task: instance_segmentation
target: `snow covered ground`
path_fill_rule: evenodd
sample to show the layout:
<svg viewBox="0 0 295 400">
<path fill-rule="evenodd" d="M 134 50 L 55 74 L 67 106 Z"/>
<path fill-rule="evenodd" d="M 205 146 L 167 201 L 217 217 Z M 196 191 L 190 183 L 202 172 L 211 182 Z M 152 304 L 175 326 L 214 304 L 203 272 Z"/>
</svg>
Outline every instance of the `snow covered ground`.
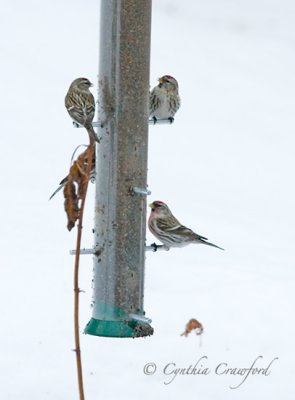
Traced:
<svg viewBox="0 0 295 400">
<path fill-rule="evenodd" d="M 295 61 L 295 3 L 290 0 L 181 0 L 161 0 L 153 3 L 151 86 L 163 74 L 172 74 L 179 80 L 182 105 L 173 126 L 151 126 L 149 149 L 149 186 L 152 191 L 150 199 L 166 201 L 180 221 L 224 248 L 225 252 L 205 246 L 195 246 L 147 255 L 145 309 L 148 316 L 153 319 L 154 336 L 146 339 L 108 339 L 82 335 L 82 345 L 86 400 L 107 399 L 170 399 L 179 398 L 259 400 L 294 399 L 294 335 L 294 229 Z M 77 76 L 86 76 L 95 82 L 97 73 L 99 6 L 98 1 L 67 0 L 46 2 L 16 0 L 3 3 L 0 18 L 1 78 L 1 183 L 2 189 L 1 224 L 1 347 L 0 368 L 1 398 L 7 400 L 78 399 L 73 342 L 73 258 L 68 254 L 75 242 L 75 232 L 67 233 L 62 195 L 48 203 L 49 196 L 68 169 L 73 148 L 83 142 L 81 130 L 73 130 L 62 101 L 69 84 Z M 81 330 L 90 318 L 92 264 L 91 257 L 82 258 L 81 287 L 87 292 L 81 296 Z M 237 388 L 243 377 L 216 374 L 215 369 L 222 362 L 233 368 L 249 368 L 258 356 L 256 366 L 266 368 L 273 359 L 267 375 L 251 375 Z M 201 347 L 197 336 L 180 337 L 186 323 L 192 317 L 199 319 L 205 328 Z M 204 356 L 198 365 L 211 371 L 206 375 L 179 375 L 171 383 L 173 369 L 193 366 Z M 158 366 L 155 375 L 145 375 L 142 368 L 151 361 Z M 89 200 L 85 225 L 92 226 L 92 204 Z M 90 228 L 84 237 L 84 247 L 92 243 Z M 148 242 L 154 240 L 148 232 Z"/>
</svg>

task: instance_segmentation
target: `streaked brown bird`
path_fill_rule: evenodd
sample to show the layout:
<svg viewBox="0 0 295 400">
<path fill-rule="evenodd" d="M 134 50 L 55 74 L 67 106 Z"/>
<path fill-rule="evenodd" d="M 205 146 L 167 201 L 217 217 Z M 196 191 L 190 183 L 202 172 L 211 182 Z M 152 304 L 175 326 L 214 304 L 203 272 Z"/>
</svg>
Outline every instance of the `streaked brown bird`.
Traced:
<svg viewBox="0 0 295 400">
<path fill-rule="evenodd" d="M 93 128 L 92 123 L 94 117 L 95 111 L 95 100 L 93 95 L 88 88 L 94 85 L 86 78 L 76 78 L 71 84 L 65 98 L 65 105 L 68 112 L 72 119 L 77 123 L 85 127 L 88 133 L 91 144 L 94 141 L 100 142 Z"/>
<path fill-rule="evenodd" d="M 190 229 L 181 224 L 174 216 L 171 212 L 169 208 L 164 202 L 160 201 L 155 201 L 150 204 L 151 212 L 148 223 L 148 226 L 152 234 L 162 242 L 167 249 L 171 247 L 183 247 L 190 244 L 203 244 L 218 248 L 224 250 L 220 247 L 214 244 L 207 241 L 208 239 L 204 237 L 197 234 Z"/>
<path fill-rule="evenodd" d="M 153 89 L 150 94 L 150 116 L 154 121 L 156 123 L 158 119 L 169 119 L 172 124 L 174 116 L 180 107 L 180 99 L 178 91 L 178 83 L 176 79 L 169 75 L 165 75 L 158 79 L 159 84 L 155 87 Z"/>
</svg>

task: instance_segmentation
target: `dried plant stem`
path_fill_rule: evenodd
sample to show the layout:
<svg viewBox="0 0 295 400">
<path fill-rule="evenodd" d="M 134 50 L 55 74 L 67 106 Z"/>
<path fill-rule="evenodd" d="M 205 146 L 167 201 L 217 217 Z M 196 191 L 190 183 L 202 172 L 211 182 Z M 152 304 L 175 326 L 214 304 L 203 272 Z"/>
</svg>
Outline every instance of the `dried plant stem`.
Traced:
<svg viewBox="0 0 295 400">
<path fill-rule="evenodd" d="M 81 352 L 80 344 L 79 323 L 79 295 L 80 291 L 79 284 L 79 270 L 80 254 L 82 234 L 84 209 L 85 204 L 88 185 L 92 167 L 93 152 L 95 148 L 94 143 L 90 142 L 87 150 L 88 164 L 87 174 L 85 174 L 85 184 L 83 187 L 81 198 L 81 204 L 79 216 L 78 221 L 78 225 L 76 247 L 76 251 L 74 273 L 74 326 L 75 346 L 77 373 L 80 400 L 85 400 L 84 392 L 83 379 L 82 367 Z"/>
</svg>

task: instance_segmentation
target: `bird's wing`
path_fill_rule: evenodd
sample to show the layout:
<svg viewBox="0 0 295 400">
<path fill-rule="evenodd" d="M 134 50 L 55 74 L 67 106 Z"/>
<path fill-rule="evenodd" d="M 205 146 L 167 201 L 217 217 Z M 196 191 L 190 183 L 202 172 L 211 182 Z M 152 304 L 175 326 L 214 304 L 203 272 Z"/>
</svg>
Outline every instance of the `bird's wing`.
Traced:
<svg viewBox="0 0 295 400">
<path fill-rule="evenodd" d="M 90 92 L 88 97 L 88 101 L 86 102 L 87 106 L 86 105 L 86 110 L 89 115 L 91 114 L 92 116 L 92 121 L 95 113 L 95 99 L 92 93 Z"/>
<path fill-rule="evenodd" d="M 149 113 L 151 116 L 158 107 L 159 107 L 160 103 L 160 99 L 156 92 L 155 88 L 151 91 L 150 96 L 149 109 Z"/>
<path fill-rule="evenodd" d="M 178 225 L 174 227 L 166 229 L 166 233 L 168 231 L 173 235 L 175 235 L 179 237 L 182 237 L 185 242 L 186 238 L 189 241 L 193 240 L 197 243 L 201 243 L 210 246 L 223 250 L 225 250 L 224 249 L 210 242 L 208 242 L 208 239 L 204 237 L 197 234 L 190 229 L 182 225 Z"/>
<path fill-rule="evenodd" d="M 172 95 L 174 96 L 170 96 L 169 99 L 170 110 L 173 110 L 174 114 L 177 112 L 180 107 L 180 100 L 179 96 Z"/>
<path fill-rule="evenodd" d="M 207 240 L 207 238 L 200 236 L 195 233 L 190 229 L 181 224 L 180 224 L 170 227 L 163 227 L 159 226 L 159 228 L 163 229 L 164 228 L 164 230 L 172 234 L 180 236 L 184 238 L 193 239 Z"/>
<path fill-rule="evenodd" d="M 68 111 L 72 118 L 80 124 L 84 126 L 86 122 L 92 122 L 95 112 L 95 103 L 94 96 L 90 93 L 86 95 L 82 93 L 73 92 L 66 97 L 65 102 L 66 107 Z"/>
<path fill-rule="evenodd" d="M 208 242 L 207 238 L 197 234 L 190 229 L 180 224 L 175 218 L 176 223 L 170 223 L 172 222 L 165 219 L 157 219 L 157 226 L 159 230 L 168 234 L 175 239 L 176 237 L 178 242 L 187 242 L 185 241 L 191 242 L 200 243 L 204 244 L 224 250 L 224 249 L 212 243 Z"/>
</svg>

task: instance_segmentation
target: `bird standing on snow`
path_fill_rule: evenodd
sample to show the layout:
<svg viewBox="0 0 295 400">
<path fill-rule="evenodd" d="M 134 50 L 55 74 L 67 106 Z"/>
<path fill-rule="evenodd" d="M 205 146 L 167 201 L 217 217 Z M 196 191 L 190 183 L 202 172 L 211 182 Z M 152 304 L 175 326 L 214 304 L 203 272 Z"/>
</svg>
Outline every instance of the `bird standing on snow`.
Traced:
<svg viewBox="0 0 295 400">
<path fill-rule="evenodd" d="M 159 83 L 156 87 L 154 87 L 150 94 L 150 116 L 156 124 L 157 119 L 169 119 L 171 123 L 173 122 L 175 113 L 176 113 L 180 106 L 180 98 L 178 92 L 178 83 L 176 79 L 169 75 L 165 75 L 158 79 Z"/>
<path fill-rule="evenodd" d="M 88 133 L 91 144 L 95 141 L 100 142 L 92 126 L 92 122 L 94 117 L 95 111 L 95 100 L 92 94 L 89 89 L 93 84 L 86 78 L 76 78 L 71 84 L 65 98 L 65 105 L 69 114 L 74 121 L 81 125 L 85 127 Z"/>
<path fill-rule="evenodd" d="M 195 233 L 190 229 L 181 224 L 178 220 L 174 217 L 169 208 L 164 202 L 159 201 L 155 201 L 150 204 L 151 209 L 151 213 L 148 222 L 148 226 L 152 234 L 163 243 L 168 250 L 171 247 L 183 247 L 192 243 L 199 244 L 204 244 L 218 248 L 224 250 L 220 247 L 207 241 L 208 239 Z"/>
</svg>

